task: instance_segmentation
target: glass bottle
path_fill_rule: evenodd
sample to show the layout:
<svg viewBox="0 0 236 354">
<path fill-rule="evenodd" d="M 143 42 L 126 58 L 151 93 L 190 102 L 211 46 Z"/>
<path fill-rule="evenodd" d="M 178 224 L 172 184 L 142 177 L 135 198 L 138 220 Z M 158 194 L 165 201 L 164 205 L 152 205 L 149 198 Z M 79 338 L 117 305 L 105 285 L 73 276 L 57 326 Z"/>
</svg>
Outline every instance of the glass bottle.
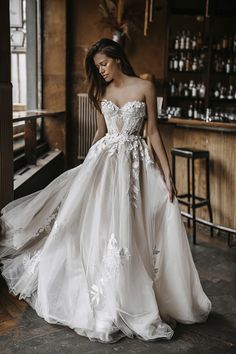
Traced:
<svg viewBox="0 0 236 354">
<path fill-rule="evenodd" d="M 180 49 L 184 49 L 185 47 L 185 39 L 186 35 L 185 37 L 185 32 L 183 29 L 180 39 Z"/>
<path fill-rule="evenodd" d="M 179 71 L 183 71 L 184 63 L 183 57 L 183 53 L 181 51 L 181 57 L 180 55 L 179 63 L 178 68 L 179 66 Z"/>
<path fill-rule="evenodd" d="M 180 80 L 178 87 L 178 96 L 181 96 L 182 94 L 183 89 L 183 85 L 181 81 Z"/>
<path fill-rule="evenodd" d="M 218 83 L 214 91 L 214 96 L 215 98 L 219 98 L 220 94 L 220 83 Z"/>
<path fill-rule="evenodd" d="M 175 78 L 172 78 L 170 85 L 170 92 L 171 96 L 175 96 L 176 92 L 176 87 Z"/>
<path fill-rule="evenodd" d="M 231 71 L 231 62 L 230 57 L 227 61 L 226 66 L 225 64 L 225 69 L 226 73 L 230 73 Z"/>
<path fill-rule="evenodd" d="M 220 99 L 224 99 L 225 97 L 225 87 L 223 86 L 221 86 L 220 91 L 220 96 L 219 97 Z"/>
<path fill-rule="evenodd" d="M 185 97 L 188 97 L 189 95 L 189 91 L 187 83 L 184 84 L 184 88 L 183 92 Z"/>
<path fill-rule="evenodd" d="M 228 38 L 226 34 L 225 34 L 222 40 L 222 49 L 227 49 L 228 47 Z"/>
<path fill-rule="evenodd" d="M 188 110 L 188 117 L 191 118 L 193 117 L 193 106 L 191 103 Z"/>
<path fill-rule="evenodd" d="M 194 103 L 193 116 L 193 118 L 196 119 L 198 118 L 198 103 L 196 100 Z"/>
<path fill-rule="evenodd" d="M 198 118 L 201 119 L 203 118 L 203 103 L 200 99 L 198 106 Z"/>
<path fill-rule="evenodd" d="M 197 58 L 195 57 L 193 58 L 192 69 L 193 71 L 197 71 L 198 67 L 197 62 Z"/>
<path fill-rule="evenodd" d="M 190 63 L 190 53 L 188 53 L 186 58 L 185 65 L 185 70 L 187 71 L 191 70 Z"/>
<path fill-rule="evenodd" d="M 231 100 L 232 98 L 233 100 L 233 85 L 230 85 L 229 88 L 227 96 L 227 99 Z"/>
<path fill-rule="evenodd" d="M 204 82 L 202 82 L 199 88 L 199 97 L 204 98 L 205 96 L 206 88 Z"/>
<path fill-rule="evenodd" d="M 197 97 L 197 92 L 195 82 L 192 87 L 192 92 L 191 90 L 192 94 L 192 97 L 195 97 L 193 98 Z"/>
<path fill-rule="evenodd" d="M 178 32 L 175 39 L 174 48 L 174 49 L 178 50 L 179 48 L 179 41 L 180 41 L 179 37 L 179 33 Z"/>
<path fill-rule="evenodd" d="M 202 36 L 202 32 L 199 31 L 198 33 L 197 42 L 197 49 L 201 49 L 203 44 Z"/>
<path fill-rule="evenodd" d="M 192 41 L 192 49 L 195 50 L 197 46 L 197 41 L 196 36 L 193 36 Z"/>
<path fill-rule="evenodd" d="M 178 70 L 178 57 L 176 56 L 174 57 L 173 68 L 174 70 Z"/>
<path fill-rule="evenodd" d="M 190 31 L 188 30 L 186 35 L 185 48 L 185 49 L 189 50 L 187 49 L 190 49 Z"/>
</svg>

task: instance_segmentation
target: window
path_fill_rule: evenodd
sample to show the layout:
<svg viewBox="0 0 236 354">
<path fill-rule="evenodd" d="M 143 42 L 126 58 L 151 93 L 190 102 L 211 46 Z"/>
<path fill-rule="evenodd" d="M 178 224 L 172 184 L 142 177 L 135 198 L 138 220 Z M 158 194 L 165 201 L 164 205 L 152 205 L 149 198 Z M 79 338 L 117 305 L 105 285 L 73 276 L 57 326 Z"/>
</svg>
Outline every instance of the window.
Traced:
<svg viewBox="0 0 236 354">
<path fill-rule="evenodd" d="M 25 141 L 27 130 L 25 119 L 29 114 L 29 112 L 40 110 L 41 108 L 42 76 L 41 73 L 41 0 L 10 0 L 10 16 L 11 38 L 11 77 L 13 88 L 13 144 L 14 156 L 16 160 L 25 155 Z M 36 144 L 39 145 L 43 140 L 43 117 L 36 118 Z M 16 170 L 23 164 L 15 163 Z"/>
</svg>

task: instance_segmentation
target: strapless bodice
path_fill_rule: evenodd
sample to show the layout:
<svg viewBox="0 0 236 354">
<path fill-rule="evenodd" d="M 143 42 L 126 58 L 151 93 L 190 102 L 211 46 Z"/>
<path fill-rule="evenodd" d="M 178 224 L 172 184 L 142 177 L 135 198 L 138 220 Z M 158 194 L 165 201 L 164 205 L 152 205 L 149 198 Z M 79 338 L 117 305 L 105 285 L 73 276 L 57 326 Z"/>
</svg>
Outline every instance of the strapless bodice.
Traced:
<svg viewBox="0 0 236 354">
<path fill-rule="evenodd" d="M 109 100 L 105 99 L 101 101 L 101 110 L 104 116 L 106 122 L 107 128 L 109 134 L 122 134 L 135 135 L 139 135 L 141 130 L 144 119 L 146 115 L 146 103 L 143 101 L 135 100 L 126 102 L 122 107 L 118 107 L 116 104 Z"/>
</svg>

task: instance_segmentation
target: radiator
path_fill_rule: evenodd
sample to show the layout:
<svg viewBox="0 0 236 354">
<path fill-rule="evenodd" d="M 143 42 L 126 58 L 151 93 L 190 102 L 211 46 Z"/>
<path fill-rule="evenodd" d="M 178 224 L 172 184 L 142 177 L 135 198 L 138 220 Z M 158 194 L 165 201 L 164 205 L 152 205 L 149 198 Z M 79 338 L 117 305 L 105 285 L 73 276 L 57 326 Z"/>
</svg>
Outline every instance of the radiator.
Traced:
<svg viewBox="0 0 236 354">
<path fill-rule="evenodd" d="M 90 147 L 96 131 L 97 125 L 97 111 L 91 103 L 86 93 L 81 93 L 77 95 L 78 97 L 78 156 L 77 154 L 78 159 L 84 159 Z"/>
</svg>

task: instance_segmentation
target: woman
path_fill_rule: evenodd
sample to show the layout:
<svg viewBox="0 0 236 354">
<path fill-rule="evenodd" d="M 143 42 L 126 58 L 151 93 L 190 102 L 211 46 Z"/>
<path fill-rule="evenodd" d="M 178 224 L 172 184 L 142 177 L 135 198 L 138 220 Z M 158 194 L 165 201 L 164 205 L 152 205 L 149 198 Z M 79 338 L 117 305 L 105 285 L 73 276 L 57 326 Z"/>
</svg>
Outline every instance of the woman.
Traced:
<svg viewBox="0 0 236 354">
<path fill-rule="evenodd" d="M 83 164 L 64 173 L 48 185 L 45 189 L 10 203 L 2 211 L 3 237 L 1 243 L 2 273 L 8 284 L 10 291 L 24 299 L 48 322 L 62 324 L 73 328 L 77 333 L 102 342 L 114 342 L 125 336 L 149 340 L 172 338 L 175 321 L 186 323 L 202 322 L 206 320 L 211 308 L 211 303 L 203 291 L 191 254 L 177 201 L 167 158 L 156 123 L 156 96 L 153 84 L 137 77 L 119 44 L 108 39 L 101 39 L 90 48 L 85 61 L 89 96 L 99 111 L 97 130 L 92 145 Z M 146 114 L 148 118 L 148 133 L 152 147 L 161 164 L 161 170 L 140 134 Z"/>
</svg>

